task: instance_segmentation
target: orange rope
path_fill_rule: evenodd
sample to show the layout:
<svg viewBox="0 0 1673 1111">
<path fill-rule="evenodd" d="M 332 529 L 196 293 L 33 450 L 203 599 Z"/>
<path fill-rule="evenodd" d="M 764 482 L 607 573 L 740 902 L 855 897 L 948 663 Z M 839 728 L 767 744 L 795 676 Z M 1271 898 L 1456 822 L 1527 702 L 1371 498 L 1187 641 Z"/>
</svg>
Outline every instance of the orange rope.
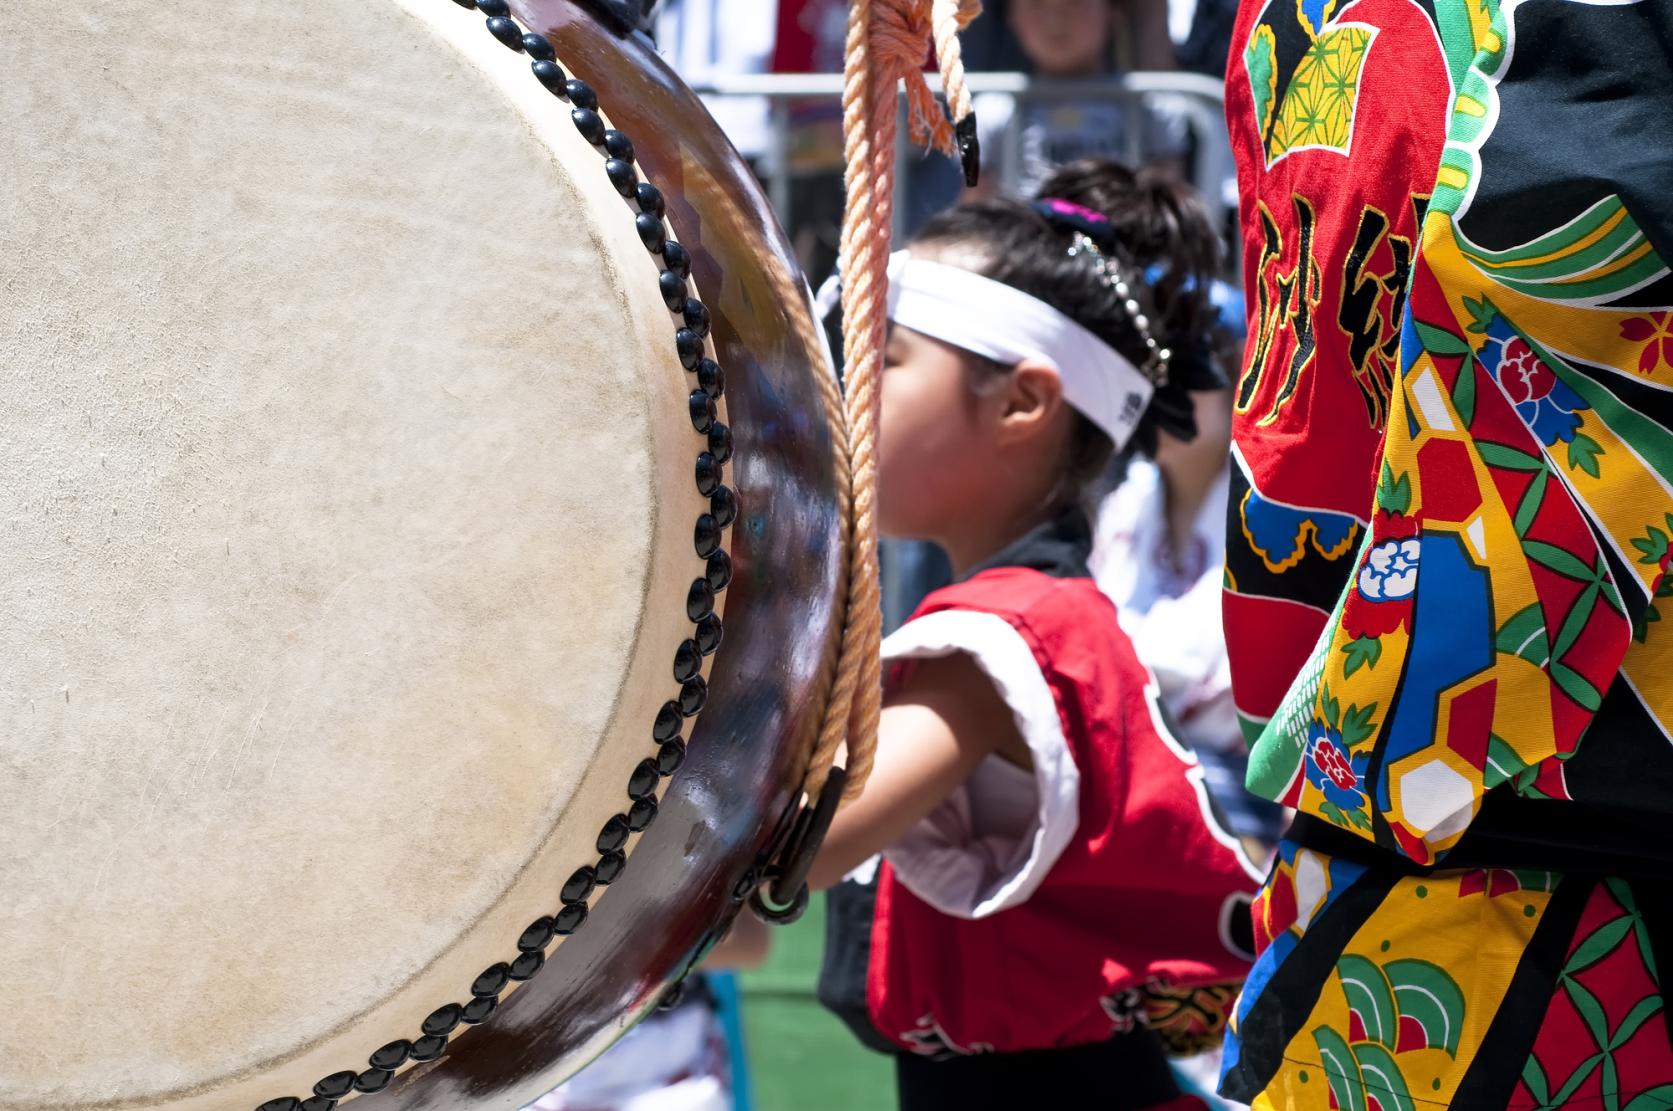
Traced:
<svg viewBox="0 0 1673 1111">
<path fill-rule="evenodd" d="M 955 130 L 936 102 L 920 68 L 932 44 L 954 120 L 969 116 L 972 101 L 964 82 L 957 32 L 980 13 L 979 0 L 853 0 L 849 16 L 843 101 L 847 194 L 841 241 L 841 272 L 845 367 L 845 411 L 852 484 L 849 577 L 845 622 L 830 706 L 810 764 L 805 789 L 816 798 L 840 747 L 847 742 L 845 799 L 858 795 L 872 768 L 881 702 L 881 613 L 877 558 L 875 456 L 895 171 L 897 88 L 905 80 L 912 138 L 950 155 L 955 154 Z"/>
</svg>

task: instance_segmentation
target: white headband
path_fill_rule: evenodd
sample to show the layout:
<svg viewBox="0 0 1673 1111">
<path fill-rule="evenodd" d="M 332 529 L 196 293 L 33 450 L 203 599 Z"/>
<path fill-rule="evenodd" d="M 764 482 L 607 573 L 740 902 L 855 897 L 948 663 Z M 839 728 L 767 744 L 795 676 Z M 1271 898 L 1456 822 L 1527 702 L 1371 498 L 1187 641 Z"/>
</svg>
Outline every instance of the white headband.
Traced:
<svg viewBox="0 0 1673 1111">
<path fill-rule="evenodd" d="M 932 338 L 1008 366 L 1030 359 L 1050 366 L 1062 378 L 1064 399 L 1105 432 L 1119 451 L 1130 440 L 1154 393 L 1153 383 L 1128 360 L 1100 338 L 1052 306 L 1013 287 L 960 268 L 911 257 L 906 250 L 891 255 L 889 266 L 888 316 L 891 321 Z"/>
</svg>

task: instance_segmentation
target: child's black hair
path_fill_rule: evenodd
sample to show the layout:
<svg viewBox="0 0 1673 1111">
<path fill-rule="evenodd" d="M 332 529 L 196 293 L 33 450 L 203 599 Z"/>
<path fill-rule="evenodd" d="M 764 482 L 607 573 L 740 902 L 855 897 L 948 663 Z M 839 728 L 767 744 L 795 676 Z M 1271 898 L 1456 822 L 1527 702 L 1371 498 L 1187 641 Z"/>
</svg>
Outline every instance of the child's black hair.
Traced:
<svg viewBox="0 0 1673 1111">
<path fill-rule="evenodd" d="M 1215 313 L 1209 293 L 1220 259 L 1220 243 L 1209 214 L 1196 192 L 1166 169 L 1132 169 L 1112 161 L 1088 159 L 1061 167 L 1041 186 L 1038 197 L 1064 200 L 1103 216 L 1110 224 L 1105 244 L 1147 316 L 1155 342 L 1173 352 L 1165 384 L 1158 388 L 1126 451 L 1152 455 L 1156 452 L 1158 430 L 1187 441 L 1197 434 L 1189 391 L 1222 388 L 1226 380 L 1211 351 Z M 918 245 L 957 249 L 960 265 L 1049 303 L 1113 347 L 1142 369 L 1151 356 L 1122 301 L 1085 255 L 1069 255 L 1076 227 L 1023 201 L 983 200 L 963 204 L 932 217 L 913 240 Z M 1079 417 L 1065 477 L 1075 493 L 1103 470 L 1112 451 L 1109 439 L 1088 420 Z"/>
</svg>

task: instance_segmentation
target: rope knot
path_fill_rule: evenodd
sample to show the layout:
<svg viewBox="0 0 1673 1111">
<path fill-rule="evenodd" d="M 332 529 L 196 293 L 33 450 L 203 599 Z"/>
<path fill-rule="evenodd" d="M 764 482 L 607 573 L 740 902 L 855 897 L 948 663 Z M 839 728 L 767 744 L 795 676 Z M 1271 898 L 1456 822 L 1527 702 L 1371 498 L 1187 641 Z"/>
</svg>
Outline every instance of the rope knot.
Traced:
<svg viewBox="0 0 1673 1111">
<path fill-rule="evenodd" d="M 912 140 L 953 157 L 958 152 L 954 123 L 970 117 L 971 99 L 965 86 L 958 32 L 981 13 L 980 0 L 870 0 L 874 8 L 869 45 L 875 53 L 871 62 L 874 76 L 889 90 L 899 81 L 904 82 L 909 108 L 909 127 Z M 924 76 L 923 64 L 933 51 L 950 109 L 943 114 Z M 857 6 L 868 0 L 855 0 Z"/>
</svg>

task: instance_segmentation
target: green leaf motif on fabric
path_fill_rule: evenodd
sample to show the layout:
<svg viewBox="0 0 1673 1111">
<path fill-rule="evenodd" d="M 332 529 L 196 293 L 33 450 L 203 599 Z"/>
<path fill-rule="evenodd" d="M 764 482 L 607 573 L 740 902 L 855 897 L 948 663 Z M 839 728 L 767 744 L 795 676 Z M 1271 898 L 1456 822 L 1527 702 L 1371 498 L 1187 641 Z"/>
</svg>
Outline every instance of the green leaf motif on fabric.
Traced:
<svg viewBox="0 0 1673 1111">
<path fill-rule="evenodd" d="M 1344 743 L 1351 751 L 1372 738 L 1376 731 L 1373 719 L 1377 706 L 1375 702 L 1362 707 L 1351 704 L 1342 718 L 1341 733 Z"/>
<path fill-rule="evenodd" d="M 1339 1111 L 1367 1111 L 1364 1086 L 1357 1060 L 1347 1042 L 1334 1030 L 1327 1026 L 1320 1026 L 1311 1033 L 1319 1051 L 1320 1060 L 1330 1090 Z"/>
<path fill-rule="evenodd" d="M 1522 658 L 1542 668 L 1548 662 L 1550 654 L 1546 625 L 1541 606 L 1536 602 L 1522 610 L 1508 620 L 1497 632 L 1495 646 L 1498 652 Z"/>
<path fill-rule="evenodd" d="M 1465 297 L 1463 303 L 1466 309 L 1471 315 L 1471 321 L 1467 326 L 1467 330 L 1476 334 L 1486 334 L 1493 320 L 1500 315 L 1496 308 L 1487 297 L 1483 296 L 1479 300 Z"/>
<path fill-rule="evenodd" d="M 1595 479 L 1600 477 L 1598 458 L 1603 452 L 1602 446 L 1596 441 L 1583 433 L 1577 433 L 1569 443 L 1567 450 L 1567 464 L 1570 470 L 1581 470 Z"/>
<path fill-rule="evenodd" d="M 1660 621 L 1661 617 L 1656 606 L 1652 604 L 1648 606 L 1641 613 L 1634 617 L 1632 631 L 1634 641 L 1641 644 L 1647 641 L 1649 624 Z"/>
<path fill-rule="evenodd" d="M 1245 64 L 1251 88 L 1252 100 L 1258 134 L 1265 136 L 1270 125 L 1276 96 L 1276 55 L 1275 38 L 1272 27 L 1257 24 L 1244 53 Z"/>
<path fill-rule="evenodd" d="M 1673 1111 L 1673 1083 L 1665 1083 L 1640 1093 L 1624 1106 L 1623 1111 Z"/>
<path fill-rule="evenodd" d="M 1621 944 L 1633 926 L 1633 917 L 1628 914 L 1623 914 L 1595 930 L 1573 950 L 1564 968 L 1564 974 L 1572 976 L 1605 958 Z"/>
<path fill-rule="evenodd" d="M 1606 1054 L 1601 1051 L 1582 1062 L 1576 1070 L 1543 1106 L 1543 1111 L 1554 1111 L 1567 1105 L 1569 1099 L 1605 1058 Z"/>
<path fill-rule="evenodd" d="M 1594 579 L 1593 569 L 1571 552 L 1542 541 L 1526 540 L 1523 544 L 1524 551 L 1536 562 L 1557 573 L 1583 583 L 1591 583 Z"/>
<path fill-rule="evenodd" d="M 1599 596 L 1609 608 L 1613 609 L 1617 615 L 1624 617 L 1628 616 L 1619 591 L 1613 579 L 1613 572 L 1604 553 L 1600 551 L 1595 554 L 1593 572 L 1593 581 L 1599 588 Z"/>
<path fill-rule="evenodd" d="M 1382 654 L 1382 645 L 1379 637 L 1362 636 L 1351 641 L 1340 650 L 1348 657 L 1342 671 L 1345 677 L 1351 677 L 1362 667 L 1369 667 L 1374 669 Z"/>
<path fill-rule="evenodd" d="M 1411 503 L 1411 485 L 1409 476 L 1403 473 L 1396 479 L 1390 466 L 1385 460 L 1377 492 L 1377 507 L 1399 514 L 1407 514 Z"/>
<path fill-rule="evenodd" d="M 1453 406 L 1462 424 L 1467 427 L 1473 424 L 1476 399 L 1476 362 L 1472 359 L 1468 359 L 1460 366 L 1452 391 Z"/>
<path fill-rule="evenodd" d="M 1659 993 L 1639 1000 L 1623 1019 L 1621 1024 L 1612 1036 L 1608 1048 L 1613 1050 L 1625 1045 L 1652 1016 L 1660 1014 L 1664 1006 Z"/>
<path fill-rule="evenodd" d="M 1383 970 L 1391 986 L 1395 1001 L 1403 1019 L 1412 1019 L 1422 1029 L 1426 1048 L 1440 1048 L 1455 1058 L 1462 1032 L 1465 1012 L 1465 1002 L 1461 991 L 1452 977 L 1437 965 L 1418 959 L 1404 959 L 1387 963 Z"/>
<path fill-rule="evenodd" d="M 1382 1111 L 1416 1111 L 1415 1105 L 1401 1071 L 1389 1051 L 1379 1044 L 1367 1042 L 1357 1044 L 1352 1047 L 1367 1093 Z"/>
<path fill-rule="evenodd" d="M 1600 709 L 1602 698 L 1598 689 L 1577 672 L 1563 664 L 1554 662 L 1549 665 L 1549 674 L 1563 692 L 1576 703 L 1594 714 Z"/>
<path fill-rule="evenodd" d="M 1548 485 L 1550 472 L 1542 466 L 1529 485 L 1519 503 L 1513 522 L 1518 537 L 1525 540 L 1543 502 Z"/>
<path fill-rule="evenodd" d="M 1660 991 L 1655 991 L 1636 1001 L 1611 1033 L 1608 1011 L 1595 993 L 1580 982 L 1577 975 L 1620 952 L 1629 933 L 1636 938 L 1640 955 L 1649 954 L 1646 930 L 1629 886 L 1615 879 L 1606 879 L 1603 886 L 1625 911 L 1587 934 L 1572 950 L 1557 981 L 1599 1051 L 1584 1061 L 1555 1092 L 1548 1092 L 1549 1084 L 1539 1063 L 1531 1058 L 1523 1069 L 1523 1081 L 1542 1109 L 1563 1108 L 1595 1070 L 1602 1072 L 1599 1078 L 1605 1108 L 1620 1108 L 1620 1078 L 1614 1053 L 1626 1046 L 1664 1008 Z M 1673 1106 L 1673 1084 L 1665 1084 L 1637 1094 L 1625 1107 L 1648 1111 L 1669 1111 Z M 1653 967 L 1647 962 L 1653 982 Z"/>
<path fill-rule="evenodd" d="M 1488 441 L 1478 441 L 1475 446 L 1480 457 L 1490 466 L 1505 470 L 1531 472 L 1546 470 L 1546 465 L 1544 459 L 1509 446 Z"/>
<path fill-rule="evenodd" d="M 1472 354 L 1472 349 L 1466 341 L 1441 327 L 1414 320 L 1413 324 L 1420 340 L 1423 350 L 1433 355 L 1460 356 Z"/>
<path fill-rule="evenodd" d="M 1601 584 L 1593 582 L 1578 596 L 1565 619 L 1552 649 L 1552 657 L 1560 659 L 1571 649 L 1593 616 L 1601 591 Z"/>
<path fill-rule="evenodd" d="M 1392 1049 L 1398 1044 L 1399 1016 L 1391 991 L 1382 971 L 1374 962 L 1358 955 L 1348 954 L 1338 960 L 1337 971 L 1350 1011 L 1357 1017 L 1366 1037 Z"/>
<path fill-rule="evenodd" d="M 1641 553 L 1638 562 L 1645 565 L 1659 565 L 1668 552 L 1670 541 L 1669 533 L 1653 525 L 1648 527 L 1644 537 L 1631 539 L 1632 546 Z"/>
<path fill-rule="evenodd" d="M 1585 1023 L 1595 1042 L 1600 1047 L 1607 1046 L 1609 1038 L 1607 1017 L 1601 1003 L 1594 994 L 1566 973 L 1561 978 L 1562 986 Z"/>
<path fill-rule="evenodd" d="M 1522 1072 L 1522 1080 L 1531 1095 L 1542 1106 L 1549 1102 L 1549 1087 L 1543 1070 L 1537 1058 L 1530 1055 L 1524 1065 Z"/>
<path fill-rule="evenodd" d="M 1635 902 L 1629 885 L 1617 878 L 1605 879 L 1606 886 L 1622 906 L 1626 907 L 1633 921 L 1634 927 L 1634 936 L 1639 952 L 1640 958 L 1652 981 L 1659 981 L 1658 968 L 1650 933 Z"/>
<path fill-rule="evenodd" d="M 1332 730 L 1340 733 L 1341 729 L 1340 718 L 1340 701 L 1331 695 L 1328 684 L 1321 686 L 1319 706 L 1322 719 Z"/>
<path fill-rule="evenodd" d="M 1334 824 L 1346 827 L 1353 827 L 1368 831 L 1372 828 L 1371 820 L 1363 809 L 1344 810 L 1326 798 L 1318 803 L 1318 813 Z"/>
<path fill-rule="evenodd" d="M 1486 766 L 1483 771 L 1483 786 L 1489 789 L 1511 780 L 1529 767 L 1504 740 L 1496 735 L 1490 735 L 1487 749 Z"/>
</svg>

